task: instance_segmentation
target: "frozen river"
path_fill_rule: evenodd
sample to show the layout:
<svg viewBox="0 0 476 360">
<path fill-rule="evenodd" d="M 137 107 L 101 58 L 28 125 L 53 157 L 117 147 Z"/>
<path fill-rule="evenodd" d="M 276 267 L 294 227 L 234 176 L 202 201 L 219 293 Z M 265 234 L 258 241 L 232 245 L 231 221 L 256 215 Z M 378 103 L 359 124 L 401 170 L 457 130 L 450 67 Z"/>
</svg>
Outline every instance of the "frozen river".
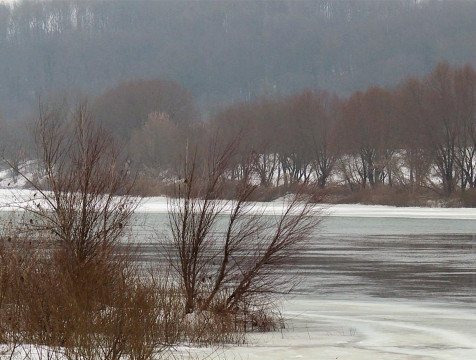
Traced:
<svg viewBox="0 0 476 360">
<path fill-rule="evenodd" d="M 223 349 L 183 349 L 185 357 L 195 358 L 246 359 L 343 359 L 350 360 L 421 359 L 476 360 L 476 209 L 453 209 L 403 208 L 351 205 L 339 205 L 328 209 L 328 216 L 323 223 L 311 236 L 310 244 L 288 262 L 283 270 L 283 276 L 298 275 L 301 280 L 294 295 L 283 304 L 283 313 L 286 319 L 286 328 L 279 332 L 251 335 L 247 346 L 234 346 Z M 140 259 L 147 262 L 163 261 L 157 250 L 157 238 L 163 238 L 167 230 L 167 206 L 165 198 L 152 198 L 145 201 L 138 210 L 137 218 L 140 225 L 134 237 L 142 245 Z M 283 204 L 273 203 L 266 208 L 266 214 L 278 213 Z M 8 203 L 11 195 L 0 191 L 0 202 Z"/>
<path fill-rule="evenodd" d="M 298 275 L 301 280 L 296 290 L 297 294 L 324 299 L 328 298 L 346 300 L 350 298 L 364 299 L 373 298 L 393 298 L 414 300 L 454 302 L 471 304 L 476 302 L 476 234 L 476 220 L 446 219 L 347 217 L 339 217 L 335 216 L 326 218 L 321 226 L 311 236 L 313 240 L 294 257 L 289 257 L 282 274 Z M 141 226 L 140 235 L 143 260 L 154 262 L 162 260 L 157 247 L 157 236 L 164 237 L 167 232 L 167 214 L 150 214 L 144 215 L 146 226 Z"/>
<path fill-rule="evenodd" d="M 329 216 L 312 236 L 312 241 L 298 256 L 290 259 L 282 274 L 298 274 L 301 280 L 294 296 L 282 306 L 288 325 L 282 332 L 252 335 L 246 347 L 232 347 L 214 352 L 212 357 L 238 359 L 466 359 L 476 359 L 476 221 L 458 215 L 439 218 L 417 217 L 404 218 L 404 209 L 398 209 L 402 213 L 397 217 L 382 217 L 380 212 L 369 216 L 350 214 Z M 141 232 L 144 259 L 148 261 L 160 261 L 151 228 Z M 167 214 L 150 212 L 143 215 L 146 223 L 164 234 L 167 221 Z M 206 349 L 188 349 L 193 354 L 209 355 Z"/>
</svg>

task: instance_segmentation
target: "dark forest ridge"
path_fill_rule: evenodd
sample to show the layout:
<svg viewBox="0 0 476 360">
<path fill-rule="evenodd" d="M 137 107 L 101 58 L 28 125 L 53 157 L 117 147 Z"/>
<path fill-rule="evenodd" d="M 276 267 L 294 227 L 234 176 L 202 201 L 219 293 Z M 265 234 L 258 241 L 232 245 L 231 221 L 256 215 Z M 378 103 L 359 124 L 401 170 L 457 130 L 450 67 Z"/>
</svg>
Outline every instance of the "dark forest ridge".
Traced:
<svg viewBox="0 0 476 360">
<path fill-rule="evenodd" d="M 39 96 L 65 89 L 74 89 L 93 95 L 97 95 L 122 81 L 135 78 L 161 78 L 175 81 L 192 92 L 201 109 L 210 109 L 214 105 L 249 99 L 259 95 L 285 94 L 304 88 L 322 88 L 343 95 L 374 85 L 384 86 L 395 83 L 408 75 L 417 76 L 428 73 L 440 61 L 445 60 L 456 66 L 476 59 L 476 3 L 469 1 L 364 0 L 262 1 L 106 1 L 82 0 L 54 1 L 19 1 L 10 6 L 0 4 L 0 108 L 5 118 L 15 118 L 36 104 Z"/>
</svg>

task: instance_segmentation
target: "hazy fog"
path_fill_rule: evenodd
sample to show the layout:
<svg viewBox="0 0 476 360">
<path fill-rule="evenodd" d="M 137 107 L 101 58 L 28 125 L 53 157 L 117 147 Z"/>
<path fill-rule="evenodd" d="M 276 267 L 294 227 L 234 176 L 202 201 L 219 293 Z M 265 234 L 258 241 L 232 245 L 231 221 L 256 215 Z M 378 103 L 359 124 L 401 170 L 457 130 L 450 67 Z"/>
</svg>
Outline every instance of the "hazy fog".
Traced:
<svg viewBox="0 0 476 360">
<path fill-rule="evenodd" d="M 429 72 L 437 62 L 446 60 L 457 66 L 476 59 L 476 4 L 471 1 L 439 1 L 421 2 L 413 0 L 380 1 L 376 0 L 258 1 L 83 1 L 53 1 L 17 1 L 13 7 L 0 6 L 0 110 L 6 118 L 13 118 L 37 103 L 38 97 L 68 89 L 94 96 L 124 80 L 139 78 L 161 78 L 175 81 L 191 91 L 202 110 L 213 110 L 215 105 L 267 94 L 284 94 L 305 88 L 320 88 L 346 95 L 374 84 L 381 85 L 394 84 L 407 75 L 421 75 Z"/>
</svg>

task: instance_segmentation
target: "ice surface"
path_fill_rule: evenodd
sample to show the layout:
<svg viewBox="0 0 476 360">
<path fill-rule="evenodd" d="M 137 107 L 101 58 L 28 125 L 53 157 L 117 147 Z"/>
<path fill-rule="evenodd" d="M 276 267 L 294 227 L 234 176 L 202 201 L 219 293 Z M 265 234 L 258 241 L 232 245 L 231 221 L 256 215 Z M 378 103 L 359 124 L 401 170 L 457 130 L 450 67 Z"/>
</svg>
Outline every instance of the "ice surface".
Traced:
<svg viewBox="0 0 476 360">
<path fill-rule="evenodd" d="M 469 360 L 476 359 L 476 311 L 475 307 L 449 306 L 445 304 L 379 300 L 355 301 L 320 300 L 309 298 L 299 298 L 286 304 L 284 314 L 288 320 L 286 329 L 280 332 L 251 335 L 249 345 L 228 347 L 222 350 L 198 349 L 183 349 L 191 357 L 198 355 L 204 356 L 212 353 L 211 358 L 225 359 L 343 359 L 347 360 L 392 359 L 428 359 Z"/>
<path fill-rule="evenodd" d="M 458 301 L 459 298 L 469 299 L 475 296 L 474 267 L 476 260 L 475 246 L 471 236 L 476 230 L 471 220 L 476 220 L 476 209 L 448 208 L 402 208 L 387 206 L 348 205 L 324 206 L 325 212 L 330 216 L 321 237 L 316 240 L 298 264 L 297 271 L 310 273 L 310 277 L 318 279 L 316 287 L 307 284 L 308 293 L 284 304 L 283 313 L 286 319 L 286 328 L 276 332 L 250 335 L 248 344 L 244 346 L 228 346 L 222 349 L 179 347 L 185 358 L 205 357 L 223 359 L 329 359 L 366 360 L 433 359 L 476 360 L 476 307 L 472 301 Z M 167 201 L 165 197 L 145 198 L 138 210 L 140 216 L 149 216 L 155 224 L 159 216 L 166 224 Z M 5 205 L 15 199 L 32 197 L 35 192 L 0 190 L 0 203 Z M 279 214 L 284 206 L 283 200 L 270 203 L 254 203 L 255 209 L 266 214 Z M 408 297 L 379 297 L 378 288 L 389 296 L 408 293 Z M 444 234 L 441 238 L 435 235 L 413 236 L 417 233 Z M 451 283 L 436 283 L 441 280 L 451 280 Z M 435 292 L 438 287 L 441 294 Z"/>
</svg>

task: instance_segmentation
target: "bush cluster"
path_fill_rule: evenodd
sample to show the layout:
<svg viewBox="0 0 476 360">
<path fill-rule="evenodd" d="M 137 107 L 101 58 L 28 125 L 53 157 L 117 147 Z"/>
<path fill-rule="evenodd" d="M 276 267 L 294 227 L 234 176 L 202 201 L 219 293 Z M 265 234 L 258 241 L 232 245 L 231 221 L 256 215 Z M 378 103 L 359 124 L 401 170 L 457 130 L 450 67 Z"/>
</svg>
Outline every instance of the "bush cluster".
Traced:
<svg viewBox="0 0 476 360">
<path fill-rule="evenodd" d="M 36 131 L 40 174 L 34 174 L 39 181 L 32 181 L 29 175 L 19 172 L 34 190 L 26 199 L 20 196 L 15 203 L 20 211 L 14 213 L 8 221 L 4 219 L 0 239 L 0 352 L 10 358 L 85 359 L 156 359 L 170 356 L 176 344 L 194 344 L 212 346 L 227 343 L 244 343 L 247 330 L 271 330 L 279 325 L 274 296 L 287 285 L 276 272 L 287 256 L 297 249 L 320 219 L 313 214 L 311 202 L 297 196 L 271 224 L 250 211 L 250 199 L 257 188 L 248 181 L 236 183 L 234 201 L 222 201 L 215 199 L 225 183 L 227 165 L 234 152 L 233 143 L 210 158 L 209 166 L 202 167 L 198 153 L 184 163 L 183 177 L 173 186 L 175 198 L 169 202 L 171 233 L 170 261 L 147 269 L 136 260 L 139 249 L 127 241 L 134 211 L 140 200 L 132 195 L 133 185 L 127 163 L 116 149 L 111 138 L 95 124 L 84 105 L 80 105 L 74 113 L 66 114 L 56 108 L 42 108 Z M 228 214 L 229 223 L 222 238 L 217 234 L 220 216 Z"/>
</svg>

